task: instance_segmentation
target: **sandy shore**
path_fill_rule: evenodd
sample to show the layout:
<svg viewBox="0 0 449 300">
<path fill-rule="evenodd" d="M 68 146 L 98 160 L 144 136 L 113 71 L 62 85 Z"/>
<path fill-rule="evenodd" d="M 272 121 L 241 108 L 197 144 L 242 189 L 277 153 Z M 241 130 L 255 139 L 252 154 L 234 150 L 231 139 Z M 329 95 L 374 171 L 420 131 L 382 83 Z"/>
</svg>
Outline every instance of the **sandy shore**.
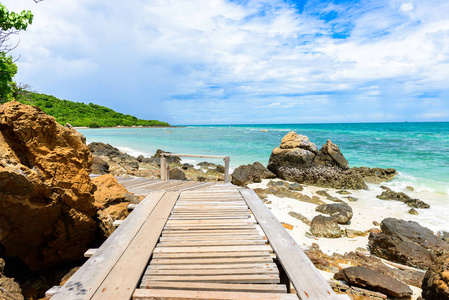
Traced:
<svg viewBox="0 0 449 300">
<path fill-rule="evenodd" d="M 320 213 L 315 211 L 317 205 L 290 198 L 282 198 L 269 194 L 266 205 L 280 221 L 288 224 L 293 225 L 293 229 L 288 231 L 291 235 L 303 248 L 307 248 L 314 243 L 318 244 L 323 252 L 329 255 L 336 253 L 342 254 L 353 251 L 365 249 L 368 254 L 368 235 L 352 238 L 345 237 L 337 238 L 319 238 L 313 237 L 307 233 L 311 227 L 301 221 L 289 215 L 290 211 L 298 212 L 310 220 Z M 380 223 L 384 218 L 391 217 L 408 220 L 413 219 L 417 219 L 417 216 L 413 216 L 408 213 L 409 207 L 403 203 L 394 201 L 386 201 L 375 198 L 375 196 L 381 194 L 382 190 L 379 185 L 370 185 L 368 190 L 350 191 L 352 197 L 359 198 L 354 202 L 350 202 L 346 199 L 347 195 L 341 195 L 337 193 L 337 189 L 326 188 L 325 190 L 332 196 L 336 197 L 348 203 L 353 210 L 353 219 L 346 225 L 339 225 L 343 229 L 351 229 L 361 231 L 366 231 L 372 228 L 381 228 L 373 224 L 375 222 Z M 310 186 L 303 186 L 304 190 L 300 192 L 311 197 L 317 196 L 316 191 L 324 189 L 320 187 Z M 262 183 L 255 183 L 248 185 L 251 189 L 258 188 L 266 188 L 267 183 L 271 180 L 263 180 Z M 414 293 L 413 298 L 414 299 L 421 295 L 421 289 L 411 286 Z M 320 271 L 324 277 L 328 279 L 332 278 L 333 274 L 328 272 Z M 323 197 L 319 198 L 327 203 L 335 203 Z"/>
</svg>

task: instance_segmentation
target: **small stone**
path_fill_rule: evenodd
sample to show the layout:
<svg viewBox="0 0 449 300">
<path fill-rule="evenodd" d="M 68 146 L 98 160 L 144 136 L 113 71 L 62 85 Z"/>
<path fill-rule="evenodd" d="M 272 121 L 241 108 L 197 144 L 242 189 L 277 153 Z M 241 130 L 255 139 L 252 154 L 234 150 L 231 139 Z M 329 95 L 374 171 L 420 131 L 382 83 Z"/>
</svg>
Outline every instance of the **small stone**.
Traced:
<svg viewBox="0 0 449 300">
<path fill-rule="evenodd" d="M 413 208 L 409 210 L 408 213 L 412 215 L 418 215 L 419 214 L 417 210 Z"/>
<path fill-rule="evenodd" d="M 170 180 L 187 180 L 185 174 L 182 170 L 175 168 L 169 170 L 169 176 Z"/>
<path fill-rule="evenodd" d="M 298 183 L 291 183 L 293 184 L 289 184 L 288 187 L 290 190 L 297 191 L 302 191 L 303 189 L 303 187 Z"/>
<path fill-rule="evenodd" d="M 413 191 L 414 191 L 414 188 L 412 186 L 408 186 L 407 185 L 406 190 Z"/>
<path fill-rule="evenodd" d="M 182 164 L 182 169 L 185 170 L 190 169 L 188 168 L 193 168 L 194 166 L 190 164 L 186 163 Z"/>
<path fill-rule="evenodd" d="M 358 201 L 358 198 L 350 196 L 346 197 L 344 198 L 347 198 L 350 202 L 354 202 Z"/>
<path fill-rule="evenodd" d="M 373 221 L 373 225 L 378 226 L 380 226 L 380 223 L 376 221 Z"/>
<path fill-rule="evenodd" d="M 339 238 L 342 234 L 341 230 L 337 223 L 333 217 L 326 217 L 322 215 L 319 215 L 314 217 L 311 223 L 311 227 L 310 230 L 313 235 L 317 237 Z"/>
<path fill-rule="evenodd" d="M 366 232 L 350 229 L 346 229 L 346 236 L 349 238 L 359 237 L 362 236 L 366 236 L 367 234 Z"/>
<path fill-rule="evenodd" d="M 316 191 L 316 195 L 317 194 L 321 196 L 328 197 L 330 197 L 330 196 L 326 190 L 318 190 L 320 191 Z"/>
<path fill-rule="evenodd" d="M 283 181 L 277 180 L 270 180 L 267 185 L 267 187 L 272 187 L 280 189 L 286 189 L 287 187 L 287 183 Z"/>
<path fill-rule="evenodd" d="M 293 225 L 287 223 L 283 223 L 282 221 L 282 226 L 287 229 L 289 230 L 293 230 Z"/>
<path fill-rule="evenodd" d="M 297 219 L 310 226 L 311 225 L 311 221 L 301 214 L 293 211 L 290 211 L 288 214 L 293 217 Z"/>
<path fill-rule="evenodd" d="M 320 199 L 320 197 L 316 196 L 312 196 L 312 203 L 319 205 L 326 204 L 325 202 Z"/>
<path fill-rule="evenodd" d="M 342 195 L 350 195 L 351 193 L 349 191 L 345 190 L 342 190 L 335 192 Z"/>
<path fill-rule="evenodd" d="M 319 205 L 315 210 L 322 213 L 327 214 L 328 214 L 335 219 L 337 223 L 342 224 L 347 224 L 351 219 L 353 215 L 353 212 L 351 207 L 346 203 L 337 203 L 333 204 Z"/>
<path fill-rule="evenodd" d="M 372 228 L 367 231 L 367 232 L 371 233 L 378 234 L 382 232 L 382 230 L 378 228 Z"/>
<path fill-rule="evenodd" d="M 328 196 L 327 199 L 334 202 L 344 202 L 342 200 L 336 197 L 330 196 Z"/>
</svg>

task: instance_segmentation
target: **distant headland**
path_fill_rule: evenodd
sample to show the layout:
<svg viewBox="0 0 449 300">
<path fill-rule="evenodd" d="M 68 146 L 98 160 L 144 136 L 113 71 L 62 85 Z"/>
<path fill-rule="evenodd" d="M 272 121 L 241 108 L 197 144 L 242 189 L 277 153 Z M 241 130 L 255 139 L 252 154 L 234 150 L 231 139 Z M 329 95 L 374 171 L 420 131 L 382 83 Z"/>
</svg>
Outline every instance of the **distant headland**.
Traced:
<svg viewBox="0 0 449 300">
<path fill-rule="evenodd" d="M 107 107 L 91 103 L 88 104 L 59 99 L 51 95 L 42 94 L 33 92 L 27 92 L 15 99 L 21 103 L 36 106 L 49 115 L 53 116 L 57 122 L 64 126 L 67 122 L 74 127 L 95 128 L 111 127 L 109 128 L 126 127 L 171 127 L 170 124 L 156 120 L 144 120 L 128 114 L 123 114 L 115 111 Z"/>
</svg>

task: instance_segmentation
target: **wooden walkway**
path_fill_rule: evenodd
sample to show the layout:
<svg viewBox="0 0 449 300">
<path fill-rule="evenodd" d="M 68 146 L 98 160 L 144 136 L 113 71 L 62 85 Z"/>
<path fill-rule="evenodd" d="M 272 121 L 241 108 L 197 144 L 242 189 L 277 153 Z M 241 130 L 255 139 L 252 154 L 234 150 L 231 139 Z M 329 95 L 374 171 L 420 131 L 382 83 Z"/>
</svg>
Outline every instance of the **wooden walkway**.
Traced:
<svg viewBox="0 0 449 300">
<path fill-rule="evenodd" d="M 334 292 L 292 238 L 252 190 L 240 188 L 231 184 L 221 184 L 206 182 L 168 181 L 151 180 L 143 178 L 117 178 L 132 193 L 147 195 L 129 216 L 93 255 L 51 299 L 241 299 L 343 299 Z M 298 294 L 290 293 L 290 281 Z"/>
</svg>

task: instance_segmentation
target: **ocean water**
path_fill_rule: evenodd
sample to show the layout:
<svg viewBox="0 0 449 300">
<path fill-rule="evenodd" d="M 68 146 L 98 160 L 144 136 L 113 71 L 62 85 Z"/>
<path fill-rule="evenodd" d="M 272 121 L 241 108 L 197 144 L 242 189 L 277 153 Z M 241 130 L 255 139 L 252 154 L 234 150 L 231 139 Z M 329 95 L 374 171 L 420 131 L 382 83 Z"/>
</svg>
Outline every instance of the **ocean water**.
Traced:
<svg viewBox="0 0 449 300">
<path fill-rule="evenodd" d="M 430 192 L 449 196 L 449 122 L 439 123 L 377 123 L 325 124 L 239 125 L 193 126 L 165 128 L 132 128 L 80 129 L 89 143 L 95 141 L 108 143 L 136 156 L 140 154 L 151 157 L 159 148 L 173 153 L 216 155 L 231 156 L 231 168 L 257 161 L 267 165 L 273 147 L 279 146 L 282 137 L 290 131 L 305 135 L 320 148 L 329 139 L 338 145 L 351 167 L 358 166 L 394 168 L 398 171 L 398 176 L 388 185 L 401 189 L 412 185 L 416 191 Z M 199 162 L 203 159 L 185 159 L 189 162 Z M 219 164 L 221 161 L 208 159 Z"/>
<path fill-rule="evenodd" d="M 151 156 L 159 149 L 180 154 L 196 154 L 230 156 L 232 168 L 258 161 L 266 165 L 273 148 L 279 146 L 283 136 L 292 131 L 305 135 L 320 148 L 329 139 L 338 145 L 351 167 L 356 166 L 395 168 L 399 173 L 392 181 L 383 184 L 397 191 L 402 191 L 414 198 L 420 199 L 431 205 L 430 209 L 419 209 L 419 215 L 415 216 L 408 213 L 409 208 L 402 202 L 380 200 L 375 197 L 382 192 L 380 185 L 369 185 L 369 191 L 353 191 L 353 195 L 359 199 L 357 204 L 381 212 L 384 218 L 389 216 L 414 221 L 434 231 L 449 231 L 448 213 L 449 209 L 449 122 L 444 123 L 377 123 L 355 124 L 303 124 L 194 126 L 162 128 L 124 128 L 80 129 L 89 143 L 94 141 L 108 143 L 134 156 L 142 155 Z M 206 159 L 186 158 L 184 162 L 197 163 Z M 211 162 L 223 164 L 222 160 L 207 159 Z M 413 186 L 414 192 L 407 190 L 406 186 Z"/>
</svg>

